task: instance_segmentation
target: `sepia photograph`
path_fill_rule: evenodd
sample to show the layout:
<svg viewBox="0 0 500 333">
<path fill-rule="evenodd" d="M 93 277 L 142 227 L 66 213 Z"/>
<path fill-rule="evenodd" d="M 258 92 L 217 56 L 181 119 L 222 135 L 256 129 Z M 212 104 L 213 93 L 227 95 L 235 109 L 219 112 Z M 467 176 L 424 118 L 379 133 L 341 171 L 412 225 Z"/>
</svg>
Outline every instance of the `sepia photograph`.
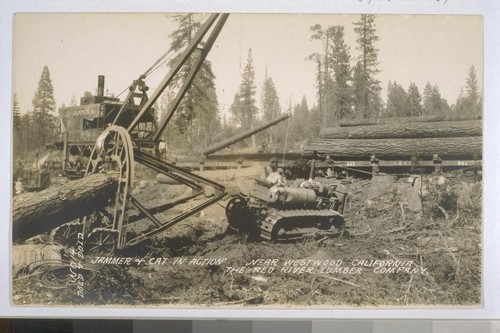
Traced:
<svg viewBox="0 0 500 333">
<path fill-rule="evenodd" d="M 15 13 L 13 20 L 11 262 L 11 304 L 16 307 L 43 306 L 99 307 L 226 308 L 265 309 L 480 308 L 483 304 L 483 153 L 484 23 L 481 15 L 196 13 L 33 13 Z"/>
</svg>

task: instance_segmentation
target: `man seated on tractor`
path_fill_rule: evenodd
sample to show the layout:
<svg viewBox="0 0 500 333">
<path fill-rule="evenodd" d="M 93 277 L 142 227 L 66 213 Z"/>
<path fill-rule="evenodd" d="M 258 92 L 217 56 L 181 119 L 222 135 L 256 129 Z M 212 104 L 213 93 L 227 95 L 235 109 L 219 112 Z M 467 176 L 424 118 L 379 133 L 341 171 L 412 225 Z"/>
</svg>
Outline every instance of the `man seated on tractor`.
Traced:
<svg viewBox="0 0 500 333">
<path fill-rule="evenodd" d="M 285 178 L 283 170 L 284 169 L 278 168 L 276 172 L 271 173 L 265 180 L 273 185 L 281 185 L 284 183 L 285 179 Z"/>
<path fill-rule="evenodd" d="M 278 162 L 277 158 L 272 158 L 269 165 L 265 166 L 264 170 L 264 174 L 262 178 L 265 179 L 271 175 L 273 173 L 277 172 L 278 170 Z"/>
<path fill-rule="evenodd" d="M 278 162 L 277 158 L 272 158 L 269 165 L 264 166 L 264 171 L 260 178 L 269 184 L 267 185 L 270 186 L 278 184 L 282 184 L 284 181 L 284 174 L 283 169 L 279 168 L 278 166 Z"/>
</svg>

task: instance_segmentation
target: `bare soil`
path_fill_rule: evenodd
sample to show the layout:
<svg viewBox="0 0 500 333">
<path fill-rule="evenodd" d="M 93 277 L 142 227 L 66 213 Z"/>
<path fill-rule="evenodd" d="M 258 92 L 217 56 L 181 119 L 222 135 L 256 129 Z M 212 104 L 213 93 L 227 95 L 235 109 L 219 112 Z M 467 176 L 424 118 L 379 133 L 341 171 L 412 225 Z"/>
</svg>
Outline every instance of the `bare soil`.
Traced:
<svg viewBox="0 0 500 333">
<path fill-rule="evenodd" d="M 478 177 L 459 173 L 440 176 L 429 175 L 399 178 L 381 175 L 371 180 L 347 179 L 316 179 L 325 182 L 335 182 L 350 195 L 345 213 L 346 229 L 332 238 L 312 237 L 293 243 L 248 242 L 245 235 L 228 232 L 224 201 L 213 205 L 150 240 L 139 251 L 114 255 L 133 258 L 132 265 L 92 264 L 96 257 L 87 255 L 83 264 L 97 274 L 84 280 L 84 297 L 78 297 L 72 285 L 57 289 L 47 287 L 36 272 L 15 275 L 13 283 L 13 302 L 20 305 L 44 304 L 65 305 L 125 305 L 187 307 L 329 307 L 380 307 L 481 306 L 481 284 L 482 184 Z M 186 195 L 190 190 L 183 186 L 157 183 L 153 174 L 143 174 L 135 185 L 134 194 L 148 207 Z M 221 170 L 199 172 L 204 176 L 230 187 L 246 188 L 259 173 L 257 167 L 238 170 Z M 194 200 L 159 215 L 159 219 L 168 219 L 197 205 L 200 201 Z M 143 221 L 132 227 L 141 230 L 148 227 Z M 330 265 L 323 268 L 311 264 L 313 260 Z M 252 260 L 265 259 L 256 263 L 253 269 Z M 289 265 L 287 260 L 302 260 Z M 400 266 L 409 270 L 396 271 Z"/>
</svg>

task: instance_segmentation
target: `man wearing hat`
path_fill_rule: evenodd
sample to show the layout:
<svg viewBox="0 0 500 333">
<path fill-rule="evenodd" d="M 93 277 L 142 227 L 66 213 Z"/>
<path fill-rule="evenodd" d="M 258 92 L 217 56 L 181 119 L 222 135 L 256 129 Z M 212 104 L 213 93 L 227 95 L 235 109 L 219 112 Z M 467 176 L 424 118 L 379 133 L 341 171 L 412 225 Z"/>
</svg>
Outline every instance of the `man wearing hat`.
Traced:
<svg viewBox="0 0 500 333">
<path fill-rule="evenodd" d="M 270 164 L 264 167 L 264 176 L 263 178 L 265 179 L 271 175 L 272 174 L 278 171 L 278 162 L 277 158 L 273 157 L 272 159 L 271 157 Z"/>
<path fill-rule="evenodd" d="M 266 180 L 266 181 L 272 185 L 278 184 L 282 184 L 284 180 L 284 174 L 283 169 L 279 168 L 278 166 L 278 162 L 277 158 L 272 158 L 269 165 L 265 166 L 264 170 L 264 174 L 261 178 Z"/>
</svg>

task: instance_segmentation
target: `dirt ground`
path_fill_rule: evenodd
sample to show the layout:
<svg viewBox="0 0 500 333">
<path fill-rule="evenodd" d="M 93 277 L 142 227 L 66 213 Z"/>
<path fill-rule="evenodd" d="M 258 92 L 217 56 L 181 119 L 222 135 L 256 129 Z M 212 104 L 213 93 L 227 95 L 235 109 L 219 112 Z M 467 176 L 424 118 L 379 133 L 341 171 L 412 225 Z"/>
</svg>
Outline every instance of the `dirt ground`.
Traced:
<svg viewBox="0 0 500 333">
<path fill-rule="evenodd" d="M 227 199 L 211 206 L 162 233 L 141 247 L 140 252 L 117 253 L 114 257 L 126 258 L 119 264 L 105 264 L 95 255 L 86 255 L 82 263 L 82 295 L 77 294 L 72 282 L 62 286 L 48 285 L 37 269 L 14 274 L 13 299 L 15 304 L 100 305 L 142 305 L 177 307 L 312 307 L 316 308 L 418 306 L 479 306 L 481 302 L 482 183 L 479 177 L 461 173 L 451 173 L 440 176 L 429 175 L 406 177 L 379 175 L 370 180 L 354 179 L 315 179 L 325 183 L 336 183 L 349 195 L 345 214 L 346 228 L 334 237 L 310 237 L 295 243 L 272 243 L 265 241 L 247 241 L 246 235 L 229 232 L 225 209 Z M 189 194 L 191 190 L 181 185 L 157 183 L 154 173 L 142 173 L 134 188 L 134 195 L 145 205 L 149 207 Z M 198 172 L 204 176 L 226 186 L 246 189 L 259 174 L 258 168 Z M 199 204 L 201 200 L 192 200 L 156 216 L 160 219 L 168 219 Z M 137 222 L 132 228 L 138 231 L 148 228 L 146 222 Z M 64 280 L 67 274 L 63 270 L 51 278 Z"/>
</svg>

